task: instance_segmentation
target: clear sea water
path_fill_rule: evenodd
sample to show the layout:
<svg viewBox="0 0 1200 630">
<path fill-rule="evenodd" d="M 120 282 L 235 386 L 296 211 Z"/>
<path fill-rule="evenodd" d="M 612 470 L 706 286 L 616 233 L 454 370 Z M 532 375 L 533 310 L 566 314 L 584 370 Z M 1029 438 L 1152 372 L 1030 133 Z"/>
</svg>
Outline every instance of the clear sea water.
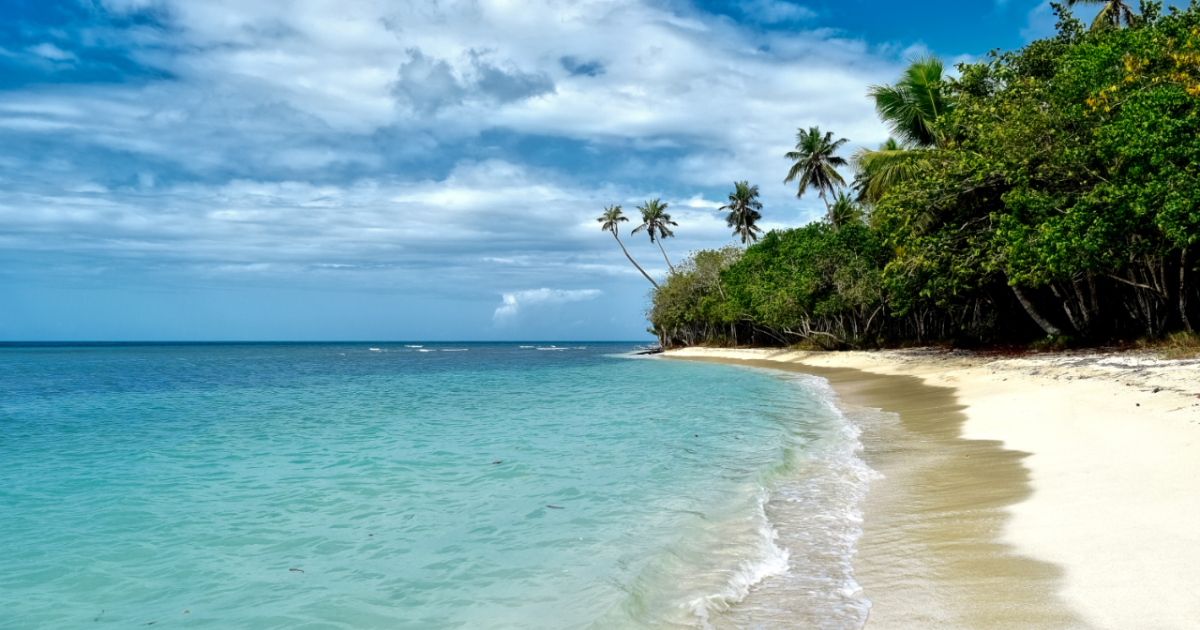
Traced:
<svg viewBox="0 0 1200 630">
<path fill-rule="evenodd" d="M 196 628 L 503 629 L 783 627 L 859 628 L 869 604 L 855 593 L 850 562 L 868 471 L 855 456 L 858 436 L 818 379 L 739 367 L 631 356 L 631 344 L 518 344 L 325 344 L 0 346 L 0 628 Z"/>
</svg>

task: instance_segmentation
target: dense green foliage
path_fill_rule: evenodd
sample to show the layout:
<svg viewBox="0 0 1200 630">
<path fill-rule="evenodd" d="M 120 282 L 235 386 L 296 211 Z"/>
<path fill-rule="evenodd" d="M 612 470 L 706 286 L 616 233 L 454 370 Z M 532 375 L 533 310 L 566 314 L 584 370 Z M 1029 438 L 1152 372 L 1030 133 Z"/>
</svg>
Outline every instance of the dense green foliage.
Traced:
<svg viewBox="0 0 1200 630">
<path fill-rule="evenodd" d="M 892 144 L 874 155 L 877 171 L 860 171 L 860 191 L 876 176 L 863 223 L 828 216 L 825 222 L 768 234 L 739 256 L 732 250 L 696 253 L 654 293 L 649 317 L 663 344 L 816 342 L 829 347 L 943 339 L 990 342 L 1026 342 L 1047 334 L 1094 340 L 1161 335 L 1200 324 L 1200 296 L 1195 282 L 1200 214 L 1200 6 L 1161 15 L 1158 3 L 1144 3 L 1126 27 L 1086 28 L 1060 6 L 1059 34 L 1015 52 L 994 54 L 975 64 L 960 65 L 958 79 L 932 77 L 930 59 L 918 60 L 895 87 L 874 88 L 881 115 L 909 145 Z M 913 107 L 941 103 L 937 116 L 904 108 L 906 81 L 938 92 Z"/>
</svg>

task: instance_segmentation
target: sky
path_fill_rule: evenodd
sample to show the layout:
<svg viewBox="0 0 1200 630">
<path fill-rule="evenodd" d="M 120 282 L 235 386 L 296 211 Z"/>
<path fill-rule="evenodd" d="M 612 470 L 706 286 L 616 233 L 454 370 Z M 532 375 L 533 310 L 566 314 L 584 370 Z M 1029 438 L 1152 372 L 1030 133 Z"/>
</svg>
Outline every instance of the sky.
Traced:
<svg viewBox="0 0 1200 630">
<path fill-rule="evenodd" d="M 1012 49 L 1053 33 L 1054 15 L 1041 0 L 894 2 L 555 0 L 0 0 L 0 341 L 501 340 L 650 340 L 644 315 L 649 285 L 595 221 L 606 204 L 621 204 L 631 216 L 646 199 L 662 198 L 679 227 L 663 245 L 673 263 L 695 249 L 723 246 L 732 240 L 718 209 L 740 179 L 760 186 L 765 229 L 796 227 L 821 217 L 823 202 L 782 183 L 797 129 L 815 126 L 849 139 L 844 155 L 858 146 L 876 146 L 888 136 L 865 95 L 869 86 L 894 81 L 909 58 L 932 53 L 950 62 L 974 60 L 993 48 Z M 630 222 L 620 234 L 630 253 L 652 276 L 665 276 L 668 263 L 644 234 L 629 235 Z"/>
</svg>

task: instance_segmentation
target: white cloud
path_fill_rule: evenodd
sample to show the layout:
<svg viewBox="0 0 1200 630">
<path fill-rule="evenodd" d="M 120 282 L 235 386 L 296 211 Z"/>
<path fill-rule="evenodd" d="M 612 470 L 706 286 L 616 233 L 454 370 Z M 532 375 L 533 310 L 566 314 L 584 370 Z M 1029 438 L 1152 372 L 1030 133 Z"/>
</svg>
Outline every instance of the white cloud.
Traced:
<svg viewBox="0 0 1200 630">
<path fill-rule="evenodd" d="M 781 0 L 745 0 L 741 5 L 743 12 L 751 19 L 760 23 L 771 24 L 804 20 L 815 17 L 816 13 L 808 7 Z"/>
<path fill-rule="evenodd" d="M 802 203 L 782 180 L 797 127 L 816 125 L 871 147 L 887 138 L 865 94 L 868 85 L 895 80 L 905 56 L 823 31 L 768 32 L 667 3 L 634 0 L 534 1 L 519 6 L 500 0 L 395 3 L 383 0 L 101 0 L 112 12 L 153 9 L 170 27 L 95 33 L 99 40 L 132 44 L 136 61 L 162 70 L 173 79 L 110 84 L 38 85 L 8 91 L 0 108 L 0 133 L 20 169 L 0 173 L 0 248 L 78 256 L 101 268 L 136 267 L 150 273 L 184 273 L 216 282 L 231 274 L 276 282 L 379 286 L 480 295 L 495 287 L 647 285 L 609 236 L 600 233 L 594 217 L 609 202 L 632 208 L 649 197 L 666 200 L 680 227 L 664 246 L 674 262 L 689 250 L 728 243 L 729 234 L 716 210 L 735 180 L 748 180 L 762 189 L 766 227 L 795 225 L 824 212 L 811 193 Z M 571 164 L 540 148 L 492 151 L 488 137 L 502 135 L 574 143 L 572 151 L 602 154 L 596 164 Z M 625 233 L 629 253 L 653 275 L 667 270 L 656 246 Z M 775 0 L 753 0 L 760 21 L 800 18 L 803 8 Z"/>
<path fill-rule="evenodd" d="M 225 0 L 202 3 L 162 0 L 173 20 L 173 39 L 149 39 L 139 59 L 166 69 L 207 94 L 234 95 L 247 102 L 281 103 L 340 130 L 360 133 L 388 125 L 425 130 L 442 139 L 467 136 L 495 127 L 604 142 L 682 135 L 713 147 L 734 148 L 747 143 L 758 149 L 802 118 L 878 136 L 862 139 L 869 144 L 883 139 L 880 126 L 853 122 L 874 119 L 864 95 L 866 85 L 891 78 L 899 64 L 891 55 L 875 55 L 858 42 L 815 31 L 764 34 L 737 28 L 706 14 L 681 15 L 657 4 L 632 0 L 601 0 L 585 3 L 532 2 L 518 10 L 505 1 L 392 4 L 372 0 L 244 3 Z M 781 0 L 750 0 L 745 9 L 765 22 L 800 18 L 810 10 Z M 161 48 L 180 45 L 177 55 L 164 58 Z M 111 8 L 129 9 L 131 2 L 107 0 Z"/>
<path fill-rule="evenodd" d="M 498 325 L 508 324 L 524 311 L 552 305 L 591 300 L 602 295 L 603 291 L 590 289 L 584 290 L 559 290 L 542 288 L 540 289 L 520 291 L 502 294 L 503 304 L 495 310 L 493 317 L 494 322 Z"/>
<path fill-rule="evenodd" d="M 71 52 L 62 50 L 53 44 L 47 42 L 28 48 L 29 52 L 42 57 L 55 61 L 68 61 L 77 60 L 77 56 Z"/>
<path fill-rule="evenodd" d="M 542 282 L 587 282 L 601 279 L 644 283 L 610 238 L 600 232 L 594 218 L 605 203 L 618 202 L 631 208 L 642 200 L 632 189 L 610 186 L 595 188 L 572 185 L 559 174 L 496 160 L 461 162 L 446 179 L 406 182 L 391 178 L 365 179 L 343 184 L 237 179 L 221 185 L 156 183 L 148 190 L 149 178 L 136 177 L 133 185 L 116 191 L 87 180 L 58 182 L 53 190 L 0 177 L 0 220 L 6 227 L 0 246 L 13 251 L 67 252 L 107 262 L 109 267 L 188 274 L 217 281 L 236 269 L 239 282 L 255 274 L 263 283 L 330 283 L 329 277 L 311 273 L 314 269 L 341 269 L 351 273 L 332 282 L 337 286 L 391 286 L 419 292 L 430 290 L 477 294 L 482 287 Z M 681 236 L 665 245 L 673 257 L 725 236 L 710 207 L 667 196 Z M 626 238 L 627 248 L 652 274 L 666 272 L 657 247 L 642 238 Z"/>
</svg>

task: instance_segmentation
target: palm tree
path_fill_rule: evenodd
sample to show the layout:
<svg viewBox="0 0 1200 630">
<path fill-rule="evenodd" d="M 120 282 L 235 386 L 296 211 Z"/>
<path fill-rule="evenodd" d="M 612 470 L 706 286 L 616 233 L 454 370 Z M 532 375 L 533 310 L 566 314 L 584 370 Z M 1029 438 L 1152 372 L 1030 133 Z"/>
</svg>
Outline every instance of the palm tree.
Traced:
<svg viewBox="0 0 1200 630">
<path fill-rule="evenodd" d="M 661 241 L 663 237 L 674 237 L 673 233 L 668 226 L 677 226 L 678 224 L 672 221 L 670 215 L 666 213 L 667 203 L 661 203 L 659 199 L 652 199 L 637 207 L 642 216 L 643 223 L 633 229 L 631 233 L 635 234 L 645 230 L 648 234 L 652 243 L 657 242 L 671 272 L 675 271 L 663 249 Z"/>
<path fill-rule="evenodd" d="M 730 212 L 727 217 L 727 227 L 734 228 L 733 236 L 740 236 L 743 245 L 757 240 L 762 231 L 755 223 L 763 217 L 760 212 L 762 205 L 757 199 L 759 195 L 758 186 L 750 186 L 747 181 L 735 182 L 735 189 L 728 197 L 729 203 L 719 209 Z"/>
<path fill-rule="evenodd" d="M 848 225 L 855 224 L 861 222 L 863 212 L 852 196 L 844 192 L 839 192 L 834 202 L 829 209 L 827 214 L 826 221 L 836 230 Z"/>
<path fill-rule="evenodd" d="M 655 288 L 659 288 L 657 284 L 631 257 L 619 238 L 619 223 L 628 221 L 627 217 L 623 216 L 621 205 L 614 206 L 610 205 L 605 207 L 604 212 L 597 220 L 601 225 L 602 231 L 608 231 L 612 233 L 628 259 Z"/>
<path fill-rule="evenodd" d="M 874 99 L 879 117 L 892 129 L 892 133 L 902 143 L 914 148 L 945 148 L 948 139 L 936 126 L 938 118 L 950 112 L 954 106 L 954 101 L 940 89 L 944 78 L 944 64 L 939 58 L 929 56 L 912 60 L 895 85 L 871 86 L 867 94 Z"/>
<path fill-rule="evenodd" d="M 1129 5 L 1122 0 L 1067 0 L 1067 6 L 1072 7 L 1078 4 L 1086 4 L 1090 5 L 1099 4 L 1104 5 L 1090 26 L 1091 30 L 1097 30 L 1107 27 L 1119 27 L 1123 21 L 1126 26 L 1131 26 L 1133 22 L 1133 14 Z"/>
<path fill-rule="evenodd" d="M 794 162 L 784 182 L 784 184 L 799 178 L 798 199 L 809 188 L 815 189 L 828 208 L 829 204 L 825 194 L 834 192 L 836 186 L 846 186 L 845 181 L 835 168 L 847 164 L 846 159 L 832 155 L 849 140 L 844 138 L 834 141 L 832 132 L 828 132 L 822 136 L 818 127 L 814 126 L 807 131 L 799 129 L 797 133 L 796 151 L 786 152 L 785 157 Z"/>
<path fill-rule="evenodd" d="M 937 154 L 935 149 L 912 149 L 899 143 L 890 137 L 877 151 L 861 147 L 852 154 L 850 160 L 856 174 L 853 187 L 858 193 L 857 200 L 869 204 L 877 203 L 884 193 L 896 184 L 913 179 L 924 169 L 930 165 L 930 156 Z"/>
<path fill-rule="evenodd" d="M 939 118 L 954 110 L 954 100 L 943 92 L 944 63 L 935 57 L 923 57 L 912 60 L 895 85 L 872 86 L 867 94 L 875 100 L 877 113 L 898 139 L 890 138 L 877 150 L 860 148 L 850 157 L 856 172 L 855 188 L 859 191 L 859 201 L 875 204 L 888 189 L 902 182 L 911 180 L 928 168 L 931 162 L 953 140 L 937 126 Z"/>
</svg>

